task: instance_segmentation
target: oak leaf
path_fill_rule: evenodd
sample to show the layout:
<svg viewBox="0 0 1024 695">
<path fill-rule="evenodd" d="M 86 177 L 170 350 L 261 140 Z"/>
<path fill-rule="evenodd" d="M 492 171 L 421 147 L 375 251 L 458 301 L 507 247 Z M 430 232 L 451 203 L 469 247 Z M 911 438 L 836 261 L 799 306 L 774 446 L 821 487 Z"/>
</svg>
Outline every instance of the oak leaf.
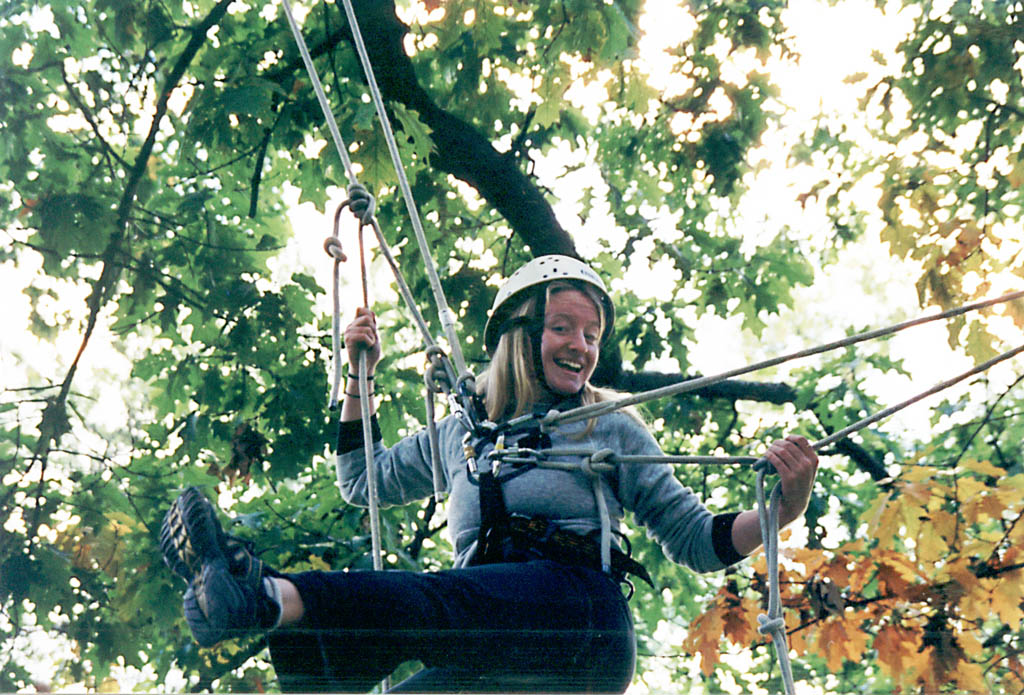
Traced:
<svg viewBox="0 0 1024 695">
<path fill-rule="evenodd" d="M 1021 608 L 1021 571 L 1016 571 L 1002 575 L 997 581 L 994 588 L 990 595 L 992 611 L 997 614 L 1004 624 L 1016 631 L 1020 629 L 1022 617 L 1024 617 L 1024 612 Z"/>
<path fill-rule="evenodd" d="M 919 636 L 916 631 L 892 624 L 887 624 L 878 630 L 873 645 L 877 653 L 877 658 L 882 670 L 899 683 L 902 675 L 918 660 L 918 644 Z"/>
<path fill-rule="evenodd" d="M 716 602 L 710 609 L 700 616 L 691 624 L 689 632 L 683 644 L 687 651 L 700 654 L 701 671 L 706 676 L 711 675 L 720 659 L 720 650 L 719 645 L 724 626 L 721 613 L 721 606 Z"/>
<path fill-rule="evenodd" d="M 757 626 L 757 616 L 759 609 L 757 601 L 750 599 L 744 599 L 737 604 L 731 606 L 723 612 L 722 619 L 724 635 L 733 643 L 739 645 L 748 645 L 756 641 L 758 637 Z"/>
<path fill-rule="evenodd" d="M 846 632 L 844 622 L 835 618 L 824 622 L 818 632 L 818 637 L 816 643 L 817 653 L 824 657 L 830 671 L 837 672 L 841 668 L 844 651 L 841 646 L 846 637 Z"/>
</svg>

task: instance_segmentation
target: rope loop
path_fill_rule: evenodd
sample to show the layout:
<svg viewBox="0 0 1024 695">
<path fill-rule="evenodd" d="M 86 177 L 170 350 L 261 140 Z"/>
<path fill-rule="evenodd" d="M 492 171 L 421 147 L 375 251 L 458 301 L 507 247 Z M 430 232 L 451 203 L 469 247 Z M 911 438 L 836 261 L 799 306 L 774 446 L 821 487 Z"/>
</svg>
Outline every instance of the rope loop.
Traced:
<svg viewBox="0 0 1024 695">
<path fill-rule="evenodd" d="M 760 614 L 758 617 L 758 632 L 763 635 L 785 630 L 785 620 L 781 617 L 772 618 L 765 614 Z"/>
<path fill-rule="evenodd" d="M 601 471 L 596 468 L 595 465 L 599 466 L 616 455 L 611 448 L 603 448 L 580 460 L 580 469 L 589 476 L 596 479 L 600 477 Z"/>
<path fill-rule="evenodd" d="M 324 250 L 326 253 L 337 261 L 343 262 L 347 261 L 347 257 L 343 250 L 340 239 L 334 236 L 330 236 L 325 239 L 323 245 Z"/>
<path fill-rule="evenodd" d="M 462 395 L 469 395 L 475 392 L 475 378 L 473 374 L 469 372 L 465 372 L 460 375 L 456 381 L 456 392 Z"/>
<path fill-rule="evenodd" d="M 376 202 L 375 198 L 366 188 L 363 184 L 357 181 L 352 183 L 348 186 L 347 191 L 349 198 L 346 202 L 353 213 L 360 221 L 364 225 L 371 225 L 373 221 L 376 208 Z"/>
<path fill-rule="evenodd" d="M 452 388 L 445 370 L 430 362 L 426 368 L 424 375 L 424 383 L 431 394 L 448 394 Z"/>
<path fill-rule="evenodd" d="M 424 375 L 424 381 L 431 394 L 447 394 L 451 392 L 453 386 L 451 377 L 452 373 L 447 357 L 441 348 L 437 344 L 426 347 L 426 354 L 427 364 Z"/>
</svg>

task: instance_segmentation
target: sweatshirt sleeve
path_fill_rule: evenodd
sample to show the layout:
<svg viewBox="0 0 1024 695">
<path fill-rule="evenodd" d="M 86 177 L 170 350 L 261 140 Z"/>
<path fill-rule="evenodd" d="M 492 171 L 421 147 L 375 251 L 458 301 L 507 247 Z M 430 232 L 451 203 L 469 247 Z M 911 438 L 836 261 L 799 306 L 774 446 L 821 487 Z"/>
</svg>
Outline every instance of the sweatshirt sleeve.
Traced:
<svg viewBox="0 0 1024 695">
<path fill-rule="evenodd" d="M 433 494 L 433 478 L 428 435 L 425 430 L 404 438 L 391 447 L 384 447 L 379 426 L 375 416 L 371 422 L 373 437 L 373 465 L 376 472 L 378 496 L 381 506 L 403 505 Z M 367 475 L 361 421 L 339 423 L 336 464 L 338 486 L 345 501 L 358 506 L 368 506 Z"/>
<path fill-rule="evenodd" d="M 743 559 L 732 544 L 731 529 L 737 513 L 713 515 L 689 488 L 683 486 L 675 476 L 673 466 L 668 464 L 650 464 L 624 463 L 619 465 L 618 496 L 624 507 L 632 511 L 637 521 L 646 527 L 649 536 L 658 542 L 669 559 L 699 572 L 708 572 L 722 569 Z M 624 453 L 648 455 L 662 455 L 661 451 L 653 437 L 642 424 L 623 414 L 619 414 L 622 437 L 618 450 Z"/>
</svg>

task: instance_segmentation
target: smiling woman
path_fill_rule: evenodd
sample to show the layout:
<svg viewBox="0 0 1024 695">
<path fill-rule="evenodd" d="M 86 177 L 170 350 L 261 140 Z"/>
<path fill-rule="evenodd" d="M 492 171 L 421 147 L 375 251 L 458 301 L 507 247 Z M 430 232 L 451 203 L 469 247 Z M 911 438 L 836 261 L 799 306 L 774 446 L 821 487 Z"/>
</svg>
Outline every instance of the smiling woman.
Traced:
<svg viewBox="0 0 1024 695">
<path fill-rule="evenodd" d="M 543 377 L 546 387 L 554 393 L 564 396 L 571 396 L 581 392 L 595 369 L 599 353 L 599 340 L 602 330 L 602 318 L 599 312 L 598 304 L 581 291 L 569 285 L 562 287 L 555 285 L 549 288 L 540 351 Z"/>
<path fill-rule="evenodd" d="M 455 415 L 438 422 L 437 440 L 449 502 L 448 525 L 455 552 L 454 569 L 437 572 L 395 571 L 279 573 L 252 557 L 244 545 L 224 538 L 211 506 L 192 489 L 183 494 L 168 513 L 162 536 L 165 558 L 189 582 L 184 613 L 196 639 L 206 647 L 242 632 L 267 631 L 272 655 L 283 689 L 365 691 L 408 660 L 426 665 L 393 692 L 623 692 L 635 669 L 636 642 L 630 608 L 620 588 L 631 574 L 651 583 L 650 574 L 613 540 L 627 511 L 660 542 L 668 558 L 699 572 L 717 571 L 742 560 L 761 543 L 756 511 L 713 514 L 676 478 L 670 465 L 615 464 L 612 471 L 596 471 L 584 455 L 560 455 L 565 470 L 496 459 L 494 453 L 507 446 L 557 450 L 573 445 L 599 451 L 658 456 L 662 452 L 642 422 L 630 414 L 614 413 L 547 431 L 535 417 L 526 428 L 498 430 L 519 414 L 562 410 L 608 398 L 589 383 L 613 316 L 612 302 L 600 277 L 583 262 L 564 256 L 544 256 L 529 262 L 513 274 L 498 293 L 484 336 L 493 361 L 480 387 L 494 429 L 469 427 Z M 377 421 L 361 422 L 363 394 L 351 372 L 342 408 L 337 447 L 337 476 L 342 495 L 351 505 L 368 505 L 371 493 L 361 424 L 374 432 L 369 461 L 382 505 L 406 504 L 434 492 L 430 437 L 424 430 L 385 448 Z M 782 521 L 789 523 L 804 513 L 818 462 L 805 438 L 792 437 L 773 443 L 765 456 L 783 476 Z M 373 313 L 362 307 L 344 333 L 350 366 L 364 361 L 371 376 L 383 353 Z M 354 630 L 364 637 L 358 643 L 348 637 Z M 324 656 L 311 666 L 310 653 Z"/>
</svg>

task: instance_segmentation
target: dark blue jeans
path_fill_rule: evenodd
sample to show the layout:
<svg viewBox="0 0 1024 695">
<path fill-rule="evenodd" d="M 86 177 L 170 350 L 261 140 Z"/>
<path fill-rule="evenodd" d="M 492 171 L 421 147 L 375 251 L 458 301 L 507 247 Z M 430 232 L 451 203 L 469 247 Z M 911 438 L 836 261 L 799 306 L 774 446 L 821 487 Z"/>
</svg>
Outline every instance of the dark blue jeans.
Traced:
<svg viewBox="0 0 1024 695">
<path fill-rule="evenodd" d="M 375 686 L 404 661 L 421 661 L 425 668 L 393 688 L 390 692 L 623 692 L 631 681 L 635 666 L 636 650 L 632 616 L 618 584 L 599 571 L 541 560 L 527 562 L 494 564 L 430 573 L 399 571 L 310 572 L 286 576 L 297 586 L 305 606 L 305 618 L 295 626 L 273 631 L 268 635 L 273 662 L 283 691 L 365 692 Z"/>
</svg>

